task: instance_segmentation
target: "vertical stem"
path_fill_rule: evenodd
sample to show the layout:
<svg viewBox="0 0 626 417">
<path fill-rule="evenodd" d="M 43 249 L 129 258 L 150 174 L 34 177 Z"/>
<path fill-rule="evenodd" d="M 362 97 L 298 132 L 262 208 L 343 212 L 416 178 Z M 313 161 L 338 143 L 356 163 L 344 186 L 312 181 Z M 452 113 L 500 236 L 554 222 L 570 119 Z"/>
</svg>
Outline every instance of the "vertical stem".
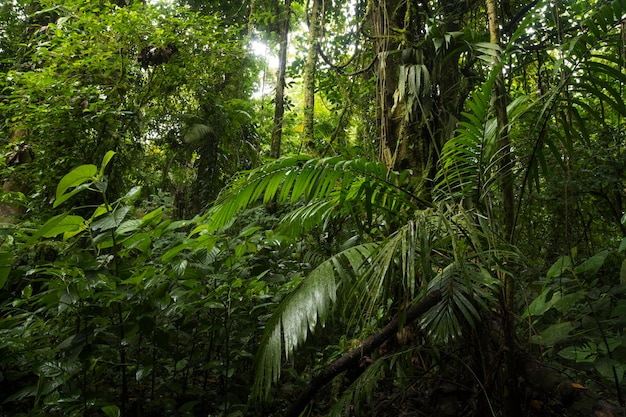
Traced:
<svg viewBox="0 0 626 417">
<path fill-rule="evenodd" d="M 127 367 L 126 358 L 126 353 L 124 345 L 124 341 L 125 335 L 123 323 L 123 314 L 121 302 L 117 302 L 118 310 L 118 318 L 120 329 L 120 358 L 122 370 L 122 395 L 120 401 L 120 414 L 122 417 L 126 417 L 126 405 L 128 398 L 128 387 L 127 374 L 126 365 Z"/>
<path fill-rule="evenodd" d="M 120 401 L 120 417 L 127 417 L 126 406 L 128 399 L 127 361 L 126 352 L 124 345 L 124 340 L 125 336 L 122 303 L 118 301 L 117 306 L 117 317 L 119 326 L 120 350 L 120 358 L 122 374 L 122 391 Z M 111 231 L 113 256 L 112 265 L 112 270 L 114 277 L 118 277 L 118 260 L 117 245 L 114 228 Z M 109 203 L 105 192 L 102 192 L 103 201 L 107 211 L 110 214 L 114 211 Z"/>
<path fill-rule="evenodd" d="M 500 184 L 502 195 L 505 239 L 509 242 L 513 242 L 515 221 L 514 212 L 514 201 L 511 145 L 508 130 L 507 99 L 503 73 L 501 69 L 495 81 L 494 99 L 497 121 L 498 146 L 501 157 L 500 173 L 501 171 Z M 504 358 L 505 362 L 503 400 L 505 415 L 513 417 L 517 417 L 521 415 L 520 409 L 515 400 L 518 390 L 514 359 L 512 354 L 514 334 L 514 322 L 512 313 L 514 301 L 514 283 L 509 274 L 503 274 L 504 292 L 503 297 L 504 301 L 503 310 L 503 340 L 505 352 Z M 496 0 L 486 0 L 489 28 L 490 42 L 494 44 L 500 44 Z"/>
<path fill-rule="evenodd" d="M 308 50 L 304 70 L 303 84 L 304 96 L 304 113 L 303 130 L 304 142 L 310 145 L 314 143 L 314 117 L 315 95 L 315 79 L 317 55 L 317 45 L 320 31 L 321 9 L 320 4 L 321 0 L 312 0 L 312 2 L 309 19 Z"/>
<path fill-rule="evenodd" d="M 291 0 L 285 0 L 284 5 L 279 22 L 279 67 L 277 71 L 277 77 L 275 103 L 274 124 L 271 139 L 270 157 L 275 158 L 280 158 L 283 125 L 284 109 L 284 96 L 285 82 L 286 66 L 288 42 L 289 29 L 291 6 Z"/>
<path fill-rule="evenodd" d="M 224 363 L 225 363 L 224 388 L 225 399 L 224 404 L 224 414 L 226 417 L 228 409 L 227 407 L 228 405 L 227 396 L 229 388 L 230 354 L 230 343 L 229 322 L 231 302 L 231 288 L 228 289 L 228 295 L 225 312 L 223 320 L 223 324 L 225 333 L 225 353 L 226 355 Z"/>
<path fill-rule="evenodd" d="M 495 103 L 498 127 L 499 143 L 499 148 L 501 155 L 501 178 L 500 183 L 502 191 L 503 205 L 503 211 L 505 234 L 507 241 L 511 242 L 513 239 L 515 219 L 514 214 L 514 196 L 513 187 L 512 160 L 510 140 L 508 131 L 507 99 L 503 73 L 501 71 L 495 82 Z M 499 36 L 496 0 L 487 0 L 487 7 L 489 26 L 490 42 L 494 44 L 499 44 Z"/>
</svg>

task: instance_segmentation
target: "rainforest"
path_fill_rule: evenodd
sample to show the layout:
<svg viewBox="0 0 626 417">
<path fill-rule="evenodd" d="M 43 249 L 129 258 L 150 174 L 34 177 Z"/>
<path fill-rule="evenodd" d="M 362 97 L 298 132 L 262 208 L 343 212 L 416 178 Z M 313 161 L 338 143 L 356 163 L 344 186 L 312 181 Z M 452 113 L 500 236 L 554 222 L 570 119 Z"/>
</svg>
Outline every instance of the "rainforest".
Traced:
<svg viewBox="0 0 626 417">
<path fill-rule="evenodd" d="M 151 0 L 4 0 L 0 8 L 0 417 L 89 416 L 97 417 L 392 416 L 474 417 L 623 416 L 626 411 L 626 1 L 622 0 Z"/>
</svg>

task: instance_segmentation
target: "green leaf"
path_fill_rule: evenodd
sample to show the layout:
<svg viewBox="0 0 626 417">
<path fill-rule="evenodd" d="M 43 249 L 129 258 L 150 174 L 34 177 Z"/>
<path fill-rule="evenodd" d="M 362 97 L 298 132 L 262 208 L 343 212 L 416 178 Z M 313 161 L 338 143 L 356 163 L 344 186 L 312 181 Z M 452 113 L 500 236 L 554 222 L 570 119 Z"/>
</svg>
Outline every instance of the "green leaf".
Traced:
<svg viewBox="0 0 626 417">
<path fill-rule="evenodd" d="M 588 259 L 581 264 L 574 268 L 574 272 L 577 274 L 584 274 L 593 275 L 597 273 L 604 263 L 609 253 L 608 249 L 601 252 Z"/>
<path fill-rule="evenodd" d="M 597 353 L 597 346 L 590 344 L 588 344 L 582 347 L 578 346 L 569 346 L 559 351 L 558 355 L 563 358 L 574 361 L 577 363 L 585 363 L 592 362 L 596 359 Z"/>
<path fill-rule="evenodd" d="M 579 291 L 571 294 L 568 294 L 560 298 L 556 297 L 555 296 L 556 302 L 553 301 L 549 304 L 553 305 L 556 310 L 563 313 L 568 312 L 571 306 L 583 299 L 586 293 L 585 289 Z"/>
<path fill-rule="evenodd" d="M 546 278 L 550 279 L 558 277 L 562 274 L 562 272 L 572 265 L 571 260 L 569 256 L 561 256 L 549 269 L 546 275 Z"/>
<path fill-rule="evenodd" d="M 127 200 L 132 199 L 138 196 L 142 188 L 141 186 L 134 186 L 136 187 L 132 187 L 121 199 L 122 200 Z"/>
<path fill-rule="evenodd" d="M 150 223 L 154 221 L 158 223 L 161 219 L 163 211 L 163 207 L 158 207 L 158 208 L 144 215 L 141 220 L 142 220 L 142 224 L 145 225 Z"/>
<path fill-rule="evenodd" d="M 95 221 L 91 225 L 91 229 L 94 231 L 105 231 L 119 227 L 126 215 L 130 211 L 130 206 L 122 206 Z"/>
<path fill-rule="evenodd" d="M 137 230 L 141 227 L 142 223 L 141 219 L 131 219 L 126 221 L 122 222 L 116 230 L 116 234 L 121 235 L 127 234 L 133 232 Z"/>
<path fill-rule="evenodd" d="M 283 349 L 287 359 L 292 355 L 295 349 L 307 339 L 309 333 L 314 331 L 319 322 L 323 327 L 330 312 L 330 308 L 336 299 L 337 284 L 336 277 L 339 273 L 337 265 L 343 264 L 342 260 L 351 259 L 358 264 L 357 269 L 363 263 L 368 261 L 365 255 L 370 251 L 361 246 L 356 246 L 338 254 L 323 262 L 306 277 L 300 283 L 279 305 L 266 325 L 255 360 L 255 379 L 253 387 L 253 395 L 257 397 L 264 397 L 268 394 L 271 384 L 277 380 L 280 374 L 282 354 Z M 355 261 L 359 258 L 360 262 Z"/>
<path fill-rule="evenodd" d="M 625 248 L 626 250 L 626 237 L 624 237 L 621 242 L 618 249 L 618 253 L 619 251 L 620 253 L 624 251 Z"/>
<path fill-rule="evenodd" d="M 99 174 L 99 178 L 102 178 L 106 167 L 112 158 L 115 154 L 115 152 L 113 151 L 108 151 L 103 158 L 100 169 Z"/>
<path fill-rule="evenodd" d="M 29 240 L 27 244 L 32 244 L 33 242 L 41 237 L 48 238 L 53 237 L 66 232 L 72 232 L 80 229 L 86 220 L 80 216 L 65 214 L 55 216 L 48 220 Z"/>
<path fill-rule="evenodd" d="M 541 344 L 549 346 L 554 346 L 558 342 L 562 341 L 568 338 L 570 333 L 574 328 L 571 322 L 567 321 L 568 322 L 558 323 L 553 325 L 544 330 L 541 334 L 540 341 Z"/>
<path fill-rule="evenodd" d="M 522 318 L 529 316 L 538 316 L 542 315 L 557 303 L 561 298 L 561 292 L 555 292 L 550 288 L 546 288 L 529 306 L 527 310 L 523 313 Z"/>
<path fill-rule="evenodd" d="M 603 357 L 595 360 L 594 363 L 594 367 L 602 377 L 609 381 L 613 382 L 617 375 L 617 383 L 621 383 L 623 378 L 624 370 L 624 364 L 615 360 L 610 358 Z"/>
<path fill-rule="evenodd" d="M 137 233 L 124 240 L 122 243 L 126 249 L 136 249 L 144 253 L 149 251 L 152 241 L 150 236 L 146 233 Z"/>
<path fill-rule="evenodd" d="M 53 207 L 56 207 L 72 195 L 62 198 L 61 198 L 69 188 L 76 187 L 88 181 L 95 180 L 95 176 L 97 172 L 97 166 L 90 164 L 82 165 L 75 168 L 67 174 L 59 181 L 56 192 L 55 202 Z M 79 190 L 85 189 L 84 187 Z"/>
<path fill-rule="evenodd" d="M 121 413 L 119 407 L 115 405 L 109 405 L 101 407 L 101 411 L 105 413 L 107 417 L 120 417 Z"/>
<path fill-rule="evenodd" d="M 64 194 L 58 198 L 56 198 L 53 204 L 53 208 L 57 207 L 61 204 L 66 201 L 73 196 L 84 190 L 89 188 L 92 184 L 91 182 L 87 182 L 89 183 L 84 183 L 76 187 L 71 191 L 67 193 Z"/>
</svg>

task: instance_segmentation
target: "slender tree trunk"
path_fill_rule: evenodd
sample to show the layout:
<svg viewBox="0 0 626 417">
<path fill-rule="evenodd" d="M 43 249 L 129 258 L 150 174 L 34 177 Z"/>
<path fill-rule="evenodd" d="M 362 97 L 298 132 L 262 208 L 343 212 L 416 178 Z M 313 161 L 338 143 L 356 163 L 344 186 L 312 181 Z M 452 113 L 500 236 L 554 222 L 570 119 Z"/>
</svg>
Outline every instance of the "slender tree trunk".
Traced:
<svg viewBox="0 0 626 417">
<path fill-rule="evenodd" d="M 513 237 L 515 220 L 514 209 L 514 194 L 513 189 L 512 158 L 510 140 L 508 132 L 507 100 L 503 75 L 500 73 L 496 79 L 495 88 L 495 102 L 499 136 L 499 149 L 501 153 L 501 179 L 500 183 L 502 191 L 505 234 L 508 241 L 512 241 Z M 489 24 L 490 42 L 494 44 L 500 44 L 498 26 L 497 7 L 496 0 L 487 0 L 487 8 Z"/>
<path fill-rule="evenodd" d="M 501 156 L 501 168 L 500 186 L 502 191 L 504 226 L 506 239 L 511 242 L 513 238 L 515 220 L 514 215 L 514 203 L 512 161 L 510 139 L 508 133 L 507 100 L 503 75 L 501 70 L 496 79 L 494 95 L 499 139 L 499 149 Z M 516 397 L 518 393 L 518 385 L 516 368 L 513 354 L 515 326 L 512 311 L 513 307 L 514 285 L 513 279 L 507 274 L 502 277 L 504 284 L 503 327 L 504 357 L 505 367 L 504 372 L 503 403 L 505 415 L 513 417 L 521 417 L 521 411 Z M 500 44 L 496 0 L 486 0 L 490 37 L 490 42 L 494 44 Z"/>
<path fill-rule="evenodd" d="M 256 10 L 255 9 L 256 3 L 255 5 L 255 0 L 250 0 L 249 10 L 248 21 L 248 31 L 247 36 L 251 39 L 253 35 L 255 27 L 255 19 L 254 14 Z"/>
<path fill-rule="evenodd" d="M 313 145 L 315 141 L 314 134 L 314 117 L 315 95 L 315 79 L 317 56 L 317 46 L 320 33 L 320 28 L 322 12 L 323 8 L 321 4 L 323 0 L 311 0 L 312 2 L 310 10 L 309 21 L 308 50 L 304 70 L 303 88 L 304 90 L 304 118 L 303 122 L 304 142 L 308 145 Z"/>
<path fill-rule="evenodd" d="M 291 5 L 291 0 L 285 0 L 283 9 L 279 19 L 279 67 L 277 71 L 277 76 L 275 102 L 274 124 L 271 139 L 270 157 L 275 158 L 279 158 L 281 153 L 281 146 L 283 126 L 284 108 L 284 101 L 285 79 L 289 29 Z"/>
</svg>

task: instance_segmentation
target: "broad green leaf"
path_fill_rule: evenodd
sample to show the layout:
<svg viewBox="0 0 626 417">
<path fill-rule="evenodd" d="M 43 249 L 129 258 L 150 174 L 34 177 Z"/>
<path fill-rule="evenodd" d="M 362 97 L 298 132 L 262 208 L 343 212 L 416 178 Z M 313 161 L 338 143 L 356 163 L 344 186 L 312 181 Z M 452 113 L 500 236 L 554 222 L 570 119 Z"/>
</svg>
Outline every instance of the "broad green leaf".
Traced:
<svg viewBox="0 0 626 417">
<path fill-rule="evenodd" d="M 605 260 L 609 253 L 608 249 L 603 251 L 586 260 L 581 264 L 574 268 L 574 272 L 577 274 L 584 274 L 593 275 L 597 273 L 604 263 Z"/>
<path fill-rule="evenodd" d="M 124 240 L 122 243 L 126 249 L 136 249 L 142 252 L 147 252 L 150 248 L 152 241 L 149 234 L 145 233 L 137 233 Z"/>
<path fill-rule="evenodd" d="M 161 261 L 166 263 L 172 260 L 177 254 L 186 249 L 195 248 L 195 242 L 191 240 L 187 240 L 180 244 L 170 249 L 162 256 Z"/>
<path fill-rule="evenodd" d="M 53 208 L 57 207 L 61 204 L 66 201 L 73 196 L 84 190 L 89 188 L 92 184 L 93 183 L 89 182 L 87 183 L 83 183 L 76 187 L 71 191 L 60 196 L 60 197 L 56 198 L 53 204 Z"/>
<path fill-rule="evenodd" d="M 261 227 L 257 226 L 252 226 L 254 227 L 249 227 L 242 230 L 238 237 L 241 238 L 245 238 L 250 236 L 257 232 L 257 231 L 261 229 Z"/>
<path fill-rule="evenodd" d="M 127 200 L 132 199 L 138 196 L 142 188 L 141 186 L 136 186 L 132 188 L 120 199 L 123 200 Z"/>
<path fill-rule="evenodd" d="M 105 205 L 104 203 L 99 206 L 96 209 L 92 215 L 91 220 L 92 220 L 109 212 L 109 208 L 108 210 L 106 203 Z"/>
<path fill-rule="evenodd" d="M 119 225 L 116 230 L 116 234 L 121 235 L 127 234 L 133 232 L 137 230 L 142 226 L 142 222 L 141 219 L 131 219 L 123 222 Z"/>
<path fill-rule="evenodd" d="M 558 355 L 563 358 L 574 361 L 577 363 L 583 363 L 594 362 L 597 356 L 598 351 L 596 346 L 591 344 L 583 346 L 569 346 L 559 351 Z"/>
<path fill-rule="evenodd" d="M 554 292 L 551 288 L 546 288 L 529 306 L 527 310 L 523 313 L 522 318 L 529 316 L 538 316 L 542 315 L 557 303 L 561 298 L 561 292 Z"/>
<path fill-rule="evenodd" d="M 112 158 L 115 154 L 115 152 L 113 151 L 108 151 L 103 158 L 100 169 L 99 174 L 99 178 L 102 178 L 106 167 Z"/>
<path fill-rule="evenodd" d="M 97 166 L 90 164 L 82 165 L 75 168 L 67 174 L 59 181 L 56 192 L 56 199 L 54 207 L 56 207 L 68 198 L 61 200 L 61 196 L 63 196 L 69 188 L 76 187 L 88 181 L 95 180 L 95 176 L 97 172 Z"/>
<path fill-rule="evenodd" d="M 625 368 L 624 364 L 620 362 L 610 358 L 605 357 L 601 357 L 596 359 L 593 364 L 595 368 L 602 377 L 609 381 L 614 382 L 615 377 L 617 377 L 617 383 L 621 383 L 624 373 Z"/>
<path fill-rule="evenodd" d="M 115 405 L 106 405 L 108 406 L 103 406 L 101 409 L 104 414 L 108 417 L 120 417 L 121 413 L 119 407 Z"/>
<path fill-rule="evenodd" d="M 572 265 L 571 260 L 569 256 L 561 256 L 549 269 L 546 275 L 548 279 L 559 277 L 562 273 L 565 270 Z"/>
<path fill-rule="evenodd" d="M 549 304 L 553 305 L 556 310 L 563 313 L 568 312 L 572 305 L 578 302 L 585 297 L 586 291 L 581 289 L 580 291 L 570 294 L 563 296 L 559 299 L 557 297 L 556 302 L 552 302 Z"/>
<path fill-rule="evenodd" d="M 68 232 L 79 230 L 85 221 L 81 216 L 63 214 L 52 217 L 29 239 L 29 244 L 41 237 L 49 238 Z"/>
<path fill-rule="evenodd" d="M 554 346 L 558 342 L 560 342 L 568 338 L 570 333 L 574 328 L 571 322 L 567 321 L 568 322 L 558 323 L 553 325 L 549 327 L 542 332 L 539 340 L 541 344 L 549 346 Z"/>
<path fill-rule="evenodd" d="M 88 224 L 85 220 L 85 222 L 82 222 L 78 228 L 74 230 L 70 230 L 63 233 L 63 240 L 65 241 L 79 234 L 88 228 Z"/>
<path fill-rule="evenodd" d="M 106 231 L 111 229 L 116 228 L 120 225 L 129 211 L 131 207 L 129 206 L 122 206 L 107 214 L 101 217 L 90 225 L 93 231 Z"/>
<path fill-rule="evenodd" d="M 163 207 L 158 207 L 158 208 L 144 215 L 141 220 L 142 220 L 142 224 L 148 224 L 152 222 L 153 221 L 160 222 L 163 211 Z"/>
</svg>

